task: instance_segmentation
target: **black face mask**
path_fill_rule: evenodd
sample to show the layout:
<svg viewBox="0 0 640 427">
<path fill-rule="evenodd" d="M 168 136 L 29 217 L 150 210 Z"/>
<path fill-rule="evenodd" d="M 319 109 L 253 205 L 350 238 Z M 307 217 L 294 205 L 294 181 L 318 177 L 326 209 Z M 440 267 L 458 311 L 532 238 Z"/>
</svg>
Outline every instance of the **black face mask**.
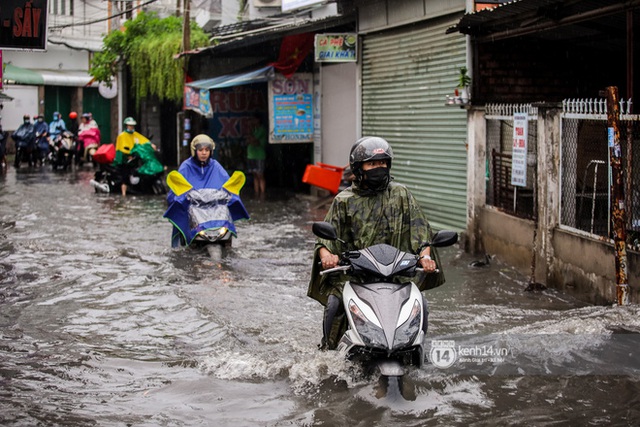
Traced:
<svg viewBox="0 0 640 427">
<path fill-rule="evenodd" d="M 383 167 L 378 167 L 363 172 L 363 183 L 367 189 L 377 192 L 384 190 L 387 186 L 389 182 L 390 178 L 390 173 L 389 168 Z"/>
</svg>

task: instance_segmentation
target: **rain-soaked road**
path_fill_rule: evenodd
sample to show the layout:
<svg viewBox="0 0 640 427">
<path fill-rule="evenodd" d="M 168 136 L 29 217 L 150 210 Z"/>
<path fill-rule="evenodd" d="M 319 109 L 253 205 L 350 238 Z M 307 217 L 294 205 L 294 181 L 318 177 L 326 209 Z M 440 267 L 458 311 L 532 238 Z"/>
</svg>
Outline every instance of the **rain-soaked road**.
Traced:
<svg viewBox="0 0 640 427">
<path fill-rule="evenodd" d="M 215 263 L 205 253 L 169 249 L 169 224 L 161 218 L 165 205 L 163 197 L 96 195 L 89 184 L 90 170 L 65 173 L 11 169 L 0 181 L 0 424 L 15 426 L 349 426 L 640 425 L 640 311 L 637 307 L 594 307 L 553 291 L 535 294 L 523 293 L 527 278 L 496 262 L 485 268 L 469 267 L 472 258 L 453 247 L 443 251 L 448 284 L 427 293 L 431 309 L 429 342 L 434 339 L 455 345 L 457 359 L 449 369 L 428 364 L 409 373 L 402 396 L 391 389 L 385 392 L 375 378 L 368 378 L 333 352 L 320 352 L 315 348 L 320 338 L 321 306 L 305 296 L 313 243 L 309 222 L 323 218 L 326 206 L 307 196 L 272 192 L 267 202 L 244 199 L 253 219 L 238 225 L 239 235 L 229 256 Z"/>
</svg>

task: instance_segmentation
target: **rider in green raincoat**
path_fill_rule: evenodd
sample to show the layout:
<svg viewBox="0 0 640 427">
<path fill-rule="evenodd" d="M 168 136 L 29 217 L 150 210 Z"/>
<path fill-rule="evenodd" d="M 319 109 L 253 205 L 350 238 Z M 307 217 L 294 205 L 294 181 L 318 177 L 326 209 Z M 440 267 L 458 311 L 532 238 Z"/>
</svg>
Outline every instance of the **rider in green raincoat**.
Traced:
<svg viewBox="0 0 640 427">
<path fill-rule="evenodd" d="M 384 139 L 376 137 L 365 137 L 357 141 L 351 149 L 350 164 L 355 179 L 351 186 L 336 196 L 325 218 L 330 223 L 336 228 L 338 239 L 345 241 L 345 246 L 338 240 L 330 241 L 319 238 L 316 243 L 310 284 L 308 290 L 308 296 L 320 302 L 325 308 L 322 348 L 334 349 L 346 326 L 341 305 L 342 289 L 348 277 L 343 274 L 320 276 L 320 270 L 335 267 L 339 259 L 338 255 L 347 250 L 361 249 L 375 244 L 386 243 L 406 252 L 424 256 L 420 262 L 425 271 L 412 278 L 403 278 L 404 282 L 414 280 L 421 291 L 442 285 L 445 280 L 436 250 L 427 246 L 432 236 L 430 226 L 417 201 L 405 186 L 391 181 L 389 171 L 393 154 L 390 146 Z"/>
</svg>

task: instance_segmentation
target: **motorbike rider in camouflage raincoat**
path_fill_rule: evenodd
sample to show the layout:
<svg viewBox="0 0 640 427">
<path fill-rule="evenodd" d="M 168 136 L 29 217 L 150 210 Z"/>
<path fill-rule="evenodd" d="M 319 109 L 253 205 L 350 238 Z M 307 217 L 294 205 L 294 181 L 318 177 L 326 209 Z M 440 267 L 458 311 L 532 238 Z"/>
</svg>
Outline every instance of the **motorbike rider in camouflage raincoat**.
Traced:
<svg viewBox="0 0 640 427">
<path fill-rule="evenodd" d="M 319 275 L 321 270 L 338 266 L 339 254 L 347 250 L 356 250 L 382 243 L 390 244 L 400 250 L 421 256 L 420 263 L 424 271 L 414 278 L 402 278 L 405 282 L 413 279 L 421 291 L 440 286 L 445 280 L 436 250 L 427 246 L 432 236 L 430 226 L 417 201 L 405 186 L 392 181 L 390 171 L 393 153 L 388 141 L 378 137 L 362 137 L 352 147 L 350 153 L 350 166 L 355 177 L 352 186 L 337 194 L 324 220 L 336 228 L 338 238 L 346 243 L 346 247 L 339 240 L 331 241 L 318 238 L 315 248 L 311 279 L 308 290 L 308 296 L 320 302 L 324 308 L 322 349 L 335 349 L 341 336 L 346 329 L 346 321 L 342 304 L 342 288 L 348 279 L 345 274 Z M 423 330 L 427 327 L 427 310 Z"/>
</svg>

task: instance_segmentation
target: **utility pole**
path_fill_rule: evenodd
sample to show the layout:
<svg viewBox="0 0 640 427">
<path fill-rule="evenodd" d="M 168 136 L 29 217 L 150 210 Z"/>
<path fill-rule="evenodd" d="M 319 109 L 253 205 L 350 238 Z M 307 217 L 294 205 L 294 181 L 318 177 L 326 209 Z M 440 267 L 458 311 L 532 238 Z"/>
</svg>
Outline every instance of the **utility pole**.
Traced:
<svg viewBox="0 0 640 427">
<path fill-rule="evenodd" d="M 190 50 L 190 0 L 184 0 L 184 6 L 183 29 L 183 52 Z M 186 72 L 186 59 L 185 61 L 185 74 Z"/>
<path fill-rule="evenodd" d="M 611 190 L 611 215 L 613 226 L 615 253 L 616 281 L 616 292 L 618 305 L 628 305 L 628 286 L 626 240 L 626 217 L 624 183 L 622 164 L 622 152 L 620 144 L 620 129 L 619 124 L 620 110 L 618 88 L 614 86 L 606 87 L 607 105 L 608 135 L 608 143 L 610 163 L 612 177 Z"/>
</svg>

